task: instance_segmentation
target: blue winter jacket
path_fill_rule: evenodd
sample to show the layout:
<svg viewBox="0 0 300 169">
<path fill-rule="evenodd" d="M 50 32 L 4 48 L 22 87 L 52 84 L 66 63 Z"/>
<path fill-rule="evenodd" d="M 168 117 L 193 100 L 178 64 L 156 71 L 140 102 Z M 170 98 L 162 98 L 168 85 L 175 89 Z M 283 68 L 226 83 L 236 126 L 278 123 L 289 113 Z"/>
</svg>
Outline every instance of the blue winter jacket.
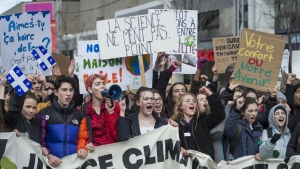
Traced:
<svg viewBox="0 0 300 169">
<path fill-rule="evenodd" d="M 229 117 L 226 122 L 225 127 L 224 134 L 233 142 L 237 133 L 238 129 L 238 123 L 240 123 L 242 127 L 242 130 L 240 135 L 239 140 L 235 148 L 234 154 L 233 155 L 235 159 L 245 156 L 252 155 L 257 155 L 255 154 L 259 152 L 259 147 L 258 140 L 259 142 L 261 135 L 262 127 L 256 120 L 253 124 L 253 128 L 252 132 L 246 120 L 242 119 L 240 119 L 241 116 L 240 111 L 235 108 L 234 108 L 230 114 Z"/>
<path fill-rule="evenodd" d="M 57 101 L 56 97 L 52 102 L 51 106 L 43 109 L 38 114 L 44 115 L 47 121 L 46 138 L 46 145 L 53 155 L 59 158 L 62 158 L 69 155 L 76 153 L 77 144 L 79 128 L 83 116 L 81 112 L 75 108 L 75 105 L 73 101 L 70 103 L 69 107 L 65 108 L 61 107 Z"/>
</svg>

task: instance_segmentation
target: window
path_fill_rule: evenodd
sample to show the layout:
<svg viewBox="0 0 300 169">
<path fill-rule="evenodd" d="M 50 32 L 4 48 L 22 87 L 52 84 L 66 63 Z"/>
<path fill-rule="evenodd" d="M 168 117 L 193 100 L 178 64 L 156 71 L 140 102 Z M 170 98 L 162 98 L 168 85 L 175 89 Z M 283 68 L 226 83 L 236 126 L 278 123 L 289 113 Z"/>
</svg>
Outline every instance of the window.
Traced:
<svg viewBox="0 0 300 169">
<path fill-rule="evenodd" d="M 215 10 L 217 11 L 211 11 L 202 13 L 198 13 L 198 38 L 200 41 L 203 40 L 212 39 L 210 38 L 218 37 L 219 35 L 219 10 Z"/>
</svg>

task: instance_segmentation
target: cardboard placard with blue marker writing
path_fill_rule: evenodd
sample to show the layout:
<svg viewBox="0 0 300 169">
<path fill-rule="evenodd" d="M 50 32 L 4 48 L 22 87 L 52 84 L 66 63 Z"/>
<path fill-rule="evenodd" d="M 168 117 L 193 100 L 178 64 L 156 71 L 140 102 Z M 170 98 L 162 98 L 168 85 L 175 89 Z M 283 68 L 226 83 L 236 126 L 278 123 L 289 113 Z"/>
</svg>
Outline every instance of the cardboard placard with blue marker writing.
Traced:
<svg viewBox="0 0 300 169">
<path fill-rule="evenodd" d="M 277 85 L 278 75 L 280 69 L 282 58 L 282 54 L 284 50 L 285 40 L 284 36 L 275 35 L 271 34 L 244 28 L 243 33 L 240 44 L 240 48 L 238 53 L 238 57 L 237 61 L 233 75 L 235 75 L 234 83 L 239 83 L 243 86 L 251 88 L 262 91 L 268 91 L 268 89 L 272 89 L 272 87 Z"/>
<path fill-rule="evenodd" d="M 10 70 L 16 63 L 24 74 L 38 74 L 43 72 L 43 71 L 31 53 L 35 49 L 36 49 L 41 45 L 50 51 L 52 50 L 51 35 L 50 11 L 44 11 L 40 12 L 27 12 L 9 15 L 4 16 L 0 16 L 0 31 L 1 49 L 1 53 L 3 66 L 6 70 Z M 48 74 L 43 75 L 49 75 L 53 72 L 49 71 L 48 70 Z"/>
</svg>

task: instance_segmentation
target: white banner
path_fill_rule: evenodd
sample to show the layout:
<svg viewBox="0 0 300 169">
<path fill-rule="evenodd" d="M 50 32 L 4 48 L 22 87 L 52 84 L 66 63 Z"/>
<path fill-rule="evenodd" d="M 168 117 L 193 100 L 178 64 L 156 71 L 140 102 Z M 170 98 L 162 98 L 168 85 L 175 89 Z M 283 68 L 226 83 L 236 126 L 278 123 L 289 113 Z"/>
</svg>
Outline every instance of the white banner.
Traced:
<svg viewBox="0 0 300 169">
<path fill-rule="evenodd" d="M 35 59 L 30 52 L 35 49 L 42 45 L 50 52 L 52 48 L 51 37 L 50 11 L 44 11 L 42 12 L 27 12 L 4 16 L 0 16 L 0 25 L 1 53 L 3 66 L 6 70 L 10 70 L 16 63 L 25 74 L 35 74 L 42 73 L 42 70 Z M 42 74 L 49 75 L 53 72 L 51 70 Z"/>
<path fill-rule="evenodd" d="M 183 63 L 181 67 L 180 71 L 176 71 L 173 73 L 191 74 L 195 74 L 197 65 L 197 47 L 198 43 L 197 39 L 198 35 L 198 11 L 196 10 L 179 10 L 159 9 L 148 9 L 148 14 L 152 14 L 171 13 L 175 14 L 176 20 L 177 34 L 179 38 L 179 44 L 177 44 L 177 47 L 173 49 L 168 51 L 164 50 L 167 54 L 175 56 L 179 55 L 182 57 L 181 58 L 177 60 Z M 168 61 L 168 57 L 166 55 L 166 61 Z M 155 64 L 156 57 L 154 58 L 154 62 Z M 156 52 L 153 56 L 157 56 Z"/>
<path fill-rule="evenodd" d="M 288 164 L 284 164 L 283 159 L 270 159 L 259 161 L 255 160 L 254 156 L 246 156 L 230 162 L 228 165 L 226 161 L 222 161 L 218 164 L 214 163 L 208 155 L 195 151 L 189 150 L 190 157 L 182 157 L 180 150 L 180 143 L 178 133 L 178 129 L 170 126 L 165 126 L 148 133 L 134 138 L 127 141 L 103 146 L 96 147 L 94 152 L 90 154 L 86 159 L 79 158 L 77 154 L 74 154 L 63 158 L 61 163 L 56 169 L 73 169 L 77 168 L 86 169 L 96 168 L 107 169 L 121 169 L 126 168 L 131 169 L 135 168 L 146 169 L 213 169 L 240 169 L 244 168 L 267 169 L 293 169 L 300 165 L 300 156 L 292 156 Z M 8 168 L 13 169 L 17 168 L 30 169 L 45 169 L 45 167 L 48 163 L 46 157 L 42 157 L 40 146 L 24 137 L 16 138 L 15 133 L 0 133 L 0 168 Z"/>
<path fill-rule="evenodd" d="M 100 59 L 99 51 L 101 51 L 97 39 L 93 41 L 78 41 L 78 55 L 76 63 L 76 68 L 80 72 L 78 72 L 80 91 L 81 94 L 87 93 L 84 83 L 85 79 L 90 75 L 95 74 L 101 74 L 105 75 L 106 83 L 108 87 L 113 84 L 118 84 L 123 90 L 127 90 L 127 84 L 133 89 L 137 89 L 142 86 L 141 81 L 139 65 L 138 58 L 137 56 L 132 56 L 124 58 L 114 58 L 106 60 Z M 152 87 L 152 81 L 153 73 L 152 58 L 150 54 L 143 55 L 144 67 L 146 82 L 147 87 Z"/>
<path fill-rule="evenodd" d="M 285 49 L 284 52 L 282 59 L 281 65 L 281 69 L 279 73 L 278 78 L 277 85 L 280 86 L 282 81 L 282 72 L 281 74 L 282 70 L 284 72 L 289 72 L 288 68 L 289 66 L 288 67 L 289 63 L 289 53 L 288 49 Z M 300 77 L 300 74 L 299 75 Z"/>
<path fill-rule="evenodd" d="M 46 166 L 43 161 L 43 158 L 40 145 L 32 141 L 31 141 L 24 137 L 21 137 L 17 138 L 15 132 L 10 132 L 12 133 L 0 133 L 0 157 L 1 161 L 0 166 L 1 169 L 46 169 Z"/>
<path fill-rule="evenodd" d="M 177 35 L 176 26 L 176 22 L 175 15 L 171 13 L 161 13 L 163 14 L 149 15 L 145 15 L 133 16 L 122 18 L 118 18 L 107 20 L 97 21 L 97 31 L 99 43 L 101 47 L 100 54 L 102 59 L 107 59 L 146 54 L 158 52 L 162 51 L 166 51 L 175 49 L 178 45 L 179 40 Z"/>
<path fill-rule="evenodd" d="M 296 77 L 299 78 L 300 76 L 300 50 L 294 50 L 292 54 L 292 73 L 296 74 Z M 287 70 L 286 72 L 288 72 Z"/>
</svg>

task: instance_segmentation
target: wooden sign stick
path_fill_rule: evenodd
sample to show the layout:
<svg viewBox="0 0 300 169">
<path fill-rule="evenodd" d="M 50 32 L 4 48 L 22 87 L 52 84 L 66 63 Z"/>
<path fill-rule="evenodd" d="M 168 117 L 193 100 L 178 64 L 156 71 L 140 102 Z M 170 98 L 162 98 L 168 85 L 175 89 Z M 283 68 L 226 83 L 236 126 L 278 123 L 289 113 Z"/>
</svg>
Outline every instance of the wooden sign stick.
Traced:
<svg viewBox="0 0 300 169">
<path fill-rule="evenodd" d="M 144 69 L 143 56 L 141 55 L 138 56 L 139 65 L 141 80 L 143 88 L 144 87 L 146 87 L 146 82 Z"/>
</svg>

